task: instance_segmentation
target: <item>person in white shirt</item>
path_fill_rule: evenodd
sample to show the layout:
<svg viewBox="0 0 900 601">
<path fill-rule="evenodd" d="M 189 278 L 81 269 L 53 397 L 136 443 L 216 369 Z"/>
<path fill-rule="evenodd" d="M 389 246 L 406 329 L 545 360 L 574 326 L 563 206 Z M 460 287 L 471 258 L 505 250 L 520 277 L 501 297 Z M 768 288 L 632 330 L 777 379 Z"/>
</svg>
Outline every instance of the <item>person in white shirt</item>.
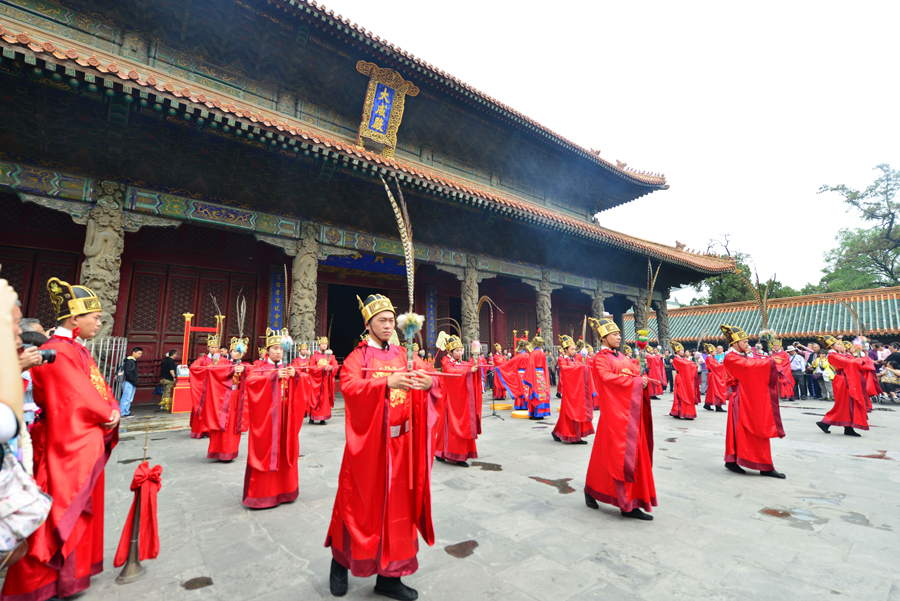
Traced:
<svg viewBox="0 0 900 601">
<path fill-rule="evenodd" d="M 790 346 L 786 349 L 790 357 L 791 369 L 792 375 L 795 382 L 794 394 L 795 398 L 799 398 L 802 400 L 807 400 L 807 376 L 805 372 L 806 366 L 806 361 L 794 346 Z"/>
</svg>

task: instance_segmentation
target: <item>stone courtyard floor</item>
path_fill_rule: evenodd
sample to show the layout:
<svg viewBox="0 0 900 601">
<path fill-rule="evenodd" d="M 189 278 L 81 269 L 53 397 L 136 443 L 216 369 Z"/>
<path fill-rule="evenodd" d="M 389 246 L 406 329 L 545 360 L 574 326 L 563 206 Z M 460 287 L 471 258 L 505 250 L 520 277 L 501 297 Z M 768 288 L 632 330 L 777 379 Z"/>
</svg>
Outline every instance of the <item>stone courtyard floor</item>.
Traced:
<svg viewBox="0 0 900 601">
<path fill-rule="evenodd" d="M 823 434 L 814 424 L 831 404 L 814 400 L 781 404 L 787 438 L 772 442 L 776 468 L 788 475 L 786 480 L 734 474 L 723 469 L 725 414 L 700 410 L 695 422 L 669 418 L 670 393 L 653 404 L 655 438 L 654 471 L 659 502 L 653 523 L 622 519 L 617 509 L 602 504 L 599 511 L 585 507 L 582 489 L 592 445 L 572 446 L 553 442 L 550 435 L 557 412 L 543 422 L 485 417 L 478 447 L 480 458 L 469 469 L 435 462 L 432 481 L 435 546 L 420 545 L 420 571 L 404 580 L 429 600 L 734 599 L 831 599 L 900 600 L 900 406 L 878 405 L 870 417 L 873 428 L 858 438 Z M 150 439 L 150 463 L 164 466 L 159 502 L 160 558 L 146 562 L 148 577 L 128 585 L 115 585 L 112 559 L 132 497 L 127 487 L 142 452 L 144 419 L 129 420 L 106 471 L 106 569 L 80 599 L 142 599 L 300 600 L 331 599 L 327 583 L 331 551 L 322 547 L 332 510 L 344 441 L 343 414 L 323 426 L 303 425 L 300 435 L 300 497 L 295 503 L 264 511 L 247 510 L 240 505 L 246 457 L 246 434 L 239 459 L 228 465 L 205 459 L 207 442 L 190 439 L 182 418 L 155 419 Z M 351 578 L 347 599 L 374 599 L 374 579 Z M 189 591 L 184 585 L 204 576 L 213 584 Z"/>
</svg>

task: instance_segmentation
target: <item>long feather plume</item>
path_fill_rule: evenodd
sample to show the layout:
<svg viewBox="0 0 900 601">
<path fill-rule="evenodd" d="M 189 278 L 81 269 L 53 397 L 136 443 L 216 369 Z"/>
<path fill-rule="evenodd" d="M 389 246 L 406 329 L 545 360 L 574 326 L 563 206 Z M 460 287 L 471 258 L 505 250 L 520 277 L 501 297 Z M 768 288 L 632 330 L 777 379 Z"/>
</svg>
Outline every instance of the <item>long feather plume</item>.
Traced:
<svg viewBox="0 0 900 601">
<path fill-rule="evenodd" d="M 436 320 L 436 323 L 445 321 L 450 322 L 456 329 L 457 333 L 461 338 L 461 328 L 459 323 L 453 318 L 448 317 L 446 318 L 441 318 Z"/>
<path fill-rule="evenodd" d="M 404 255 L 407 274 L 409 305 L 409 311 L 413 311 L 414 301 L 414 249 L 411 238 L 412 234 L 405 203 L 402 198 L 402 191 L 400 192 L 402 207 L 395 199 L 387 183 L 383 177 L 380 177 L 386 191 L 397 222 L 402 245 L 404 250 Z M 399 182 L 397 182 L 399 191 Z"/>
<path fill-rule="evenodd" d="M 855 309 L 849 302 L 844 299 L 821 295 L 815 297 L 831 301 L 836 300 L 847 309 L 853 319 L 857 334 L 857 336 L 861 337 L 865 335 L 865 326 L 861 321 Z"/>
<path fill-rule="evenodd" d="M 239 302 L 238 300 L 237 316 L 239 335 L 240 338 L 243 338 L 243 336 L 246 318 L 246 298 L 242 294 L 242 287 L 239 291 L 238 296 Z"/>
<path fill-rule="evenodd" d="M 216 315 L 222 315 L 222 313 L 217 301 L 217 299 L 210 292 L 210 296 L 213 302 L 214 307 L 216 311 Z"/>
</svg>

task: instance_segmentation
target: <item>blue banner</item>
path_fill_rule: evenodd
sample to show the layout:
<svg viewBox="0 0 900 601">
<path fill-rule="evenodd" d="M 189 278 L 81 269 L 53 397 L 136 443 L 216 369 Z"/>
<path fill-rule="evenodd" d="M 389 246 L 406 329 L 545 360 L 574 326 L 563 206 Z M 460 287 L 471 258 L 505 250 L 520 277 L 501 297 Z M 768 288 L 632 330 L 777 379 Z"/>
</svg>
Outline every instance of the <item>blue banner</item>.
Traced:
<svg viewBox="0 0 900 601">
<path fill-rule="evenodd" d="M 386 86 L 379 82 L 376 86 L 376 90 L 368 127 L 371 130 L 383 134 L 387 133 L 386 132 L 394 100 L 395 90 Z"/>
<path fill-rule="evenodd" d="M 268 326 L 274 329 L 278 330 L 283 328 L 282 319 L 285 303 L 285 291 L 284 270 L 283 266 L 273 266 L 271 269 L 269 299 Z"/>
</svg>

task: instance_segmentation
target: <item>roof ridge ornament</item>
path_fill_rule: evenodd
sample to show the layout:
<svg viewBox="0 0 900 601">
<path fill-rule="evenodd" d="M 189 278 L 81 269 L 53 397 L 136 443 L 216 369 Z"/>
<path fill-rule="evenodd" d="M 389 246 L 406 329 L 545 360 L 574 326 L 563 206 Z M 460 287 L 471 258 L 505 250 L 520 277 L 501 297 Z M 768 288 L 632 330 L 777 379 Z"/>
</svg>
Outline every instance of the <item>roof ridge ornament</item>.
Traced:
<svg viewBox="0 0 900 601">
<path fill-rule="evenodd" d="M 373 63 L 359 61 L 356 66 L 357 71 L 364 75 L 368 75 L 370 79 L 368 86 L 356 143 L 357 148 L 364 149 L 363 140 L 367 139 L 380 146 L 381 155 L 386 158 L 392 158 L 397 144 L 397 132 L 402 119 L 406 96 L 417 96 L 420 90 L 411 82 L 404 80 L 400 74 L 390 68 L 381 68 Z"/>
</svg>

